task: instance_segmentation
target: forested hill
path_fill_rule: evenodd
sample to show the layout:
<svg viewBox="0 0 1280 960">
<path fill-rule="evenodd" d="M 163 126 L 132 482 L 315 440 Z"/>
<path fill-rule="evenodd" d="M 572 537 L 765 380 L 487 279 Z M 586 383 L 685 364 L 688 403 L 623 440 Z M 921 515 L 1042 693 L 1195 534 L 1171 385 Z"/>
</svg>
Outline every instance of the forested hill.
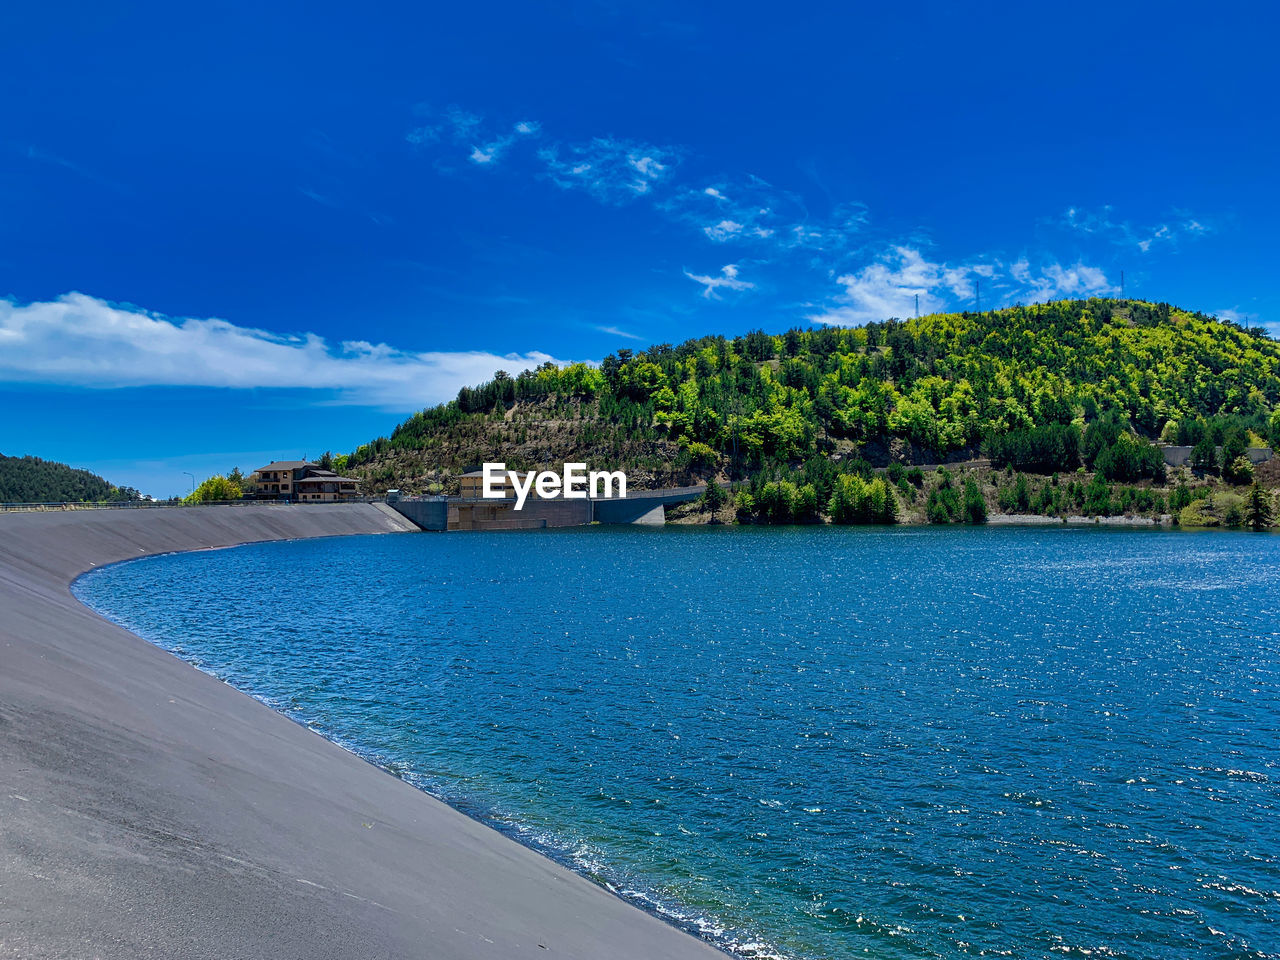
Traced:
<svg viewBox="0 0 1280 960">
<path fill-rule="evenodd" d="M 940 314 L 850 328 L 793 329 L 777 335 L 756 331 L 740 338 L 709 337 L 611 354 L 598 365 L 550 365 L 462 390 L 456 400 L 415 414 L 386 436 L 358 448 L 340 465 L 370 481 L 371 487 L 429 488 L 484 460 L 528 468 L 573 460 L 628 470 L 637 486 L 720 472 L 741 476 L 788 469 L 815 459 L 866 464 L 941 462 L 986 454 L 1024 469 L 1071 469 L 1121 442 L 1119 455 L 1151 456 L 1147 441 L 1243 445 L 1280 437 L 1280 343 L 1257 331 L 1164 304 L 1130 300 L 1089 299 L 974 313 Z M 1107 424 L 1089 452 L 1081 439 L 1092 424 Z"/>
<path fill-rule="evenodd" d="M 87 470 L 73 468 L 65 464 L 29 456 L 13 457 L 0 454 L 0 502 L 10 503 L 63 502 L 94 502 L 138 499 L 138 492 L 128 487 L 118 487 Z"/>
</svg>

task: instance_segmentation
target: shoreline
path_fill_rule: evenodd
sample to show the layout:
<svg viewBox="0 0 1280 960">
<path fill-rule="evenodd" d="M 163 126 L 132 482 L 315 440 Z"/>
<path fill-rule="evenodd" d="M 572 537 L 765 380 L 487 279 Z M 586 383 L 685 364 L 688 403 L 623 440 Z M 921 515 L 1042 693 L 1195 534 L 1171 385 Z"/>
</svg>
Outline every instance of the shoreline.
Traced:
<svg viewBox="0 0 1280 960">
<path fill-rule="evenodd" d="M 8 880 L 0 891 L 0 957 L 384 957 L 501 958 L 518 956 L 720 958 L 723 952 L 399 778 L 95 613 L 72 595 L 72 582 L 93 568 L 150 555 L 234 546 L 244 542 L 410 531 L 413 526 L 382 504 L 303 505 L 267 514 L 210 510 L 37 512 L 0 516 L 0 761 L 8 780 L 0 799 L 0 863 Z"/>
</svg>

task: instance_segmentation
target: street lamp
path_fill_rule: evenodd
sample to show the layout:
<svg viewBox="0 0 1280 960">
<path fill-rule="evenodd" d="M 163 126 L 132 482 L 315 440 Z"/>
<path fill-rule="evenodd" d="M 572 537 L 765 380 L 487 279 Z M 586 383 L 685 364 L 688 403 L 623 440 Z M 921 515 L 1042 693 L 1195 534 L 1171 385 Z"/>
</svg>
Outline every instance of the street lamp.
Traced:
<svg viewBox="0 0 1280 960">
<path fill-rule="evenodd" d="M 194 493 L 195 489 L 195 478 L 193 473 L 186 471 L 181 471 L 185 474 L 191 478 L 191 492 Z"/>
</svg>

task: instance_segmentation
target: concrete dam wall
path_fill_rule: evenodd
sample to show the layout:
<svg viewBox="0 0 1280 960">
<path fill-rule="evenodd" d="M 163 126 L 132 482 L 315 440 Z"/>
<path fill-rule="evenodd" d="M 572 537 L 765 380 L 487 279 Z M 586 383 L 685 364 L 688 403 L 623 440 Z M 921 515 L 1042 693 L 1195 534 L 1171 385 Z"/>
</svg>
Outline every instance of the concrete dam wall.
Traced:
<svg viewBox="0 0 1280 960">
<path fill-rule="evenodd" d="M 440 960 L 599 960 L 724 960 L 718 951 L 385 772 L 246 695 L 109 622 L 78 602 L 68 588 L 73 577 L 103 564 L 157 553 L 223 547 L 252 541 L 398 532 L 418 529 L 382 503 L 77 510 L 0 514 L 0 872 L 0 956 L 36 960 L 95 957 L 114 958 L 389 960 L 428 956 Z"/>
<path fill-rule="evenodd" d="M 695 499 L 702 496 L 705 485 L 651 491 L 638 491 L 624 498 L 574 499 L 555 498 L 547 499 L 530 498 L 520 510 L 515 510 L 515 501 L 507 499 L 434 498 L 392 501 L 389 506 L 424 530 L 441 531 L 541 529 L 556 527 L 587 525 L 594 522 L 612 524 L 665 524 L 665 506 Z"/>
</svg>

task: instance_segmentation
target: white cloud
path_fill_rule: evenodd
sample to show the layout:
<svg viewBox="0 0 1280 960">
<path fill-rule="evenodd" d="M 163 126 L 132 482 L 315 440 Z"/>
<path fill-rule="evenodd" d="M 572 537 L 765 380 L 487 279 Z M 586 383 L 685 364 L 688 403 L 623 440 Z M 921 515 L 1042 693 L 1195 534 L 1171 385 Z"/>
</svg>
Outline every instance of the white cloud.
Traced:
<svg viewBox="0 0 1280 960">
<path fill-rule="evenodd" d="M 987 276 L 986 267 L 952 267 L 926 260 L 917 249 L 897 245 L 877 262 L 866 265 L 856 272 L 839 276 L 836 281 L 845 288 L 833 306 L 808 319 L 830 325 L 853 326 L 894 317 L 903 318 L 915 315 L 917 296 L 921 314 L 942 310 L 946 304 L 942 291 L 947 290 L 958 296 L 973 292 L 972 275 Z"/>
<path fill-rule="evenodd" d="M 1146 254 L 1152 247 L 1161 244 L 1176 245 L 1182 238 L 1195 238 L 1211 232 L 1211 227 L 1183 211 L 1175 211 L 1175 218 L 1158 224 L 1144 226 L 1113 218 L 1113 207 L 1108 205 L 1094 211 L 1075 207 L 1068 208 L 1063 217 L 1063 224 L 1077 232 L 1104 237 L 1117 245 L 1134 247 Z"/>
<path fill-rule="evenodd" d="M 460 387 L 488 380 L 498 368 L 514 373 L 554 359 L 543 353 L 497 355 L 483 351 L 403 351 L 381 343 L 346 341 L 335 347 L 316 334 L 284 336 L 215 319 L 174 319 L 132 307 L 116 306 L 84 294 L 69 293 L 53 301 L 21 305 L 0 299 L 0 381 L 96 388 L 155 386 L 312 389 L 321 394 L 320 401 L 375 406 L 401 412 L 452 399 Z"/>
<path fill-rule="evenodd" d="M 683 271 L 687 277 L 703 286 L 702 297 L 709 299 L 719 299 L 719 290 L 741 291 L 755 288 L 755 284 L 739 278 L 739 267 L 735 264 L 729 264 L 722 267 L 720 276 L 702 275 L 697 275 L 687 270 Z"/>
<path fill-rule="evenodd" d="M 514 125 L 511 134 L 494 138 L 484 145 L 473 145 L 472 151 L 469 158 L 472 162 L 481 165 L 486 165 L 496 162 L 520 137 L 535 136 L 539 134 L 541 127 L 539 123 L 532 121 L 521 121 Z"/>
<path fill-rule="evenodd" d="M 592 139 L 589 143 L 564 146 L 552 145 L 538 152 L 552 182 L 564 189 L 583 189 L 602 202 L 614 204 L 623 203 L 649 194 L 653 188 L 668 178 L 678 155 L 674 150 L 634 141 L 606 137 Z"/>
<path fill-rule="evenodd" d="M 469 158 L 472 162 L 481 165 L 487 165 L 496 161 L 512 141 L 508 138 L 503 138 L 482 146 L 474 146 Z"/>
<path fill-rule="evenodd" d="M 742 224 L 732 220 L 725 219 L 703 228 L 705 234 L 712 239 L 722 242 L 741 234 L 744 228 Z"/>
<path fill-rule="evenodd" d="M 879 260 L 836 278 L 843 290 L 828 306 L 808 319 L 830 325 L 853 326 L 894 317 L 905 318 L 915 315 L 917 297 L 921 314 L 951 309 L 973 309 L 980 284 L 983 308 L 990 309 L 1016 301 L 1034 302 L 1063 297 L 1089 297 L 1115 293 L 1103 270 L 1080 262 L 1066 267 L 1055 261 L 1035 267 L 1025 257 L 1005 267 L 998 261 L 956 265 L 930 261 L 914 248 L 903 245 L 890 248 Z"/>
<path fill-rule="evenodd" d="M 1111 284 L 1101 269 L 1080 262 L 1065 267 L 1055 261 L 1034 269 L 1025 257 L 1009 265 L 1009 274 L 1020 287 L 1018 299 L 1031 302 L 1039 302 L 1064 297 L 1083 297 L 1100 296 L 1117 293 L 1118 289 Z"/>
</svg>

